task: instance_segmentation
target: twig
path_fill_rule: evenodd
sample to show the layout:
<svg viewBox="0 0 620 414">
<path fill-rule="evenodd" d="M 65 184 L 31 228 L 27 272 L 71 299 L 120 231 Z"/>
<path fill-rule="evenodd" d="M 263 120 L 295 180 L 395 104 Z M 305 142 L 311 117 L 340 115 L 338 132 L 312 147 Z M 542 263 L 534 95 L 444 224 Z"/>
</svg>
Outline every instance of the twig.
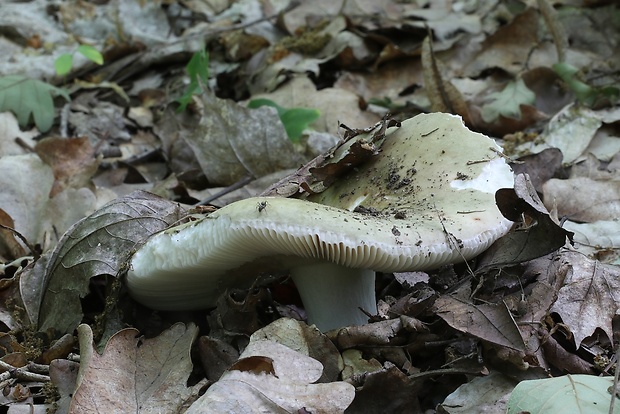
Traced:
<svg viewBox="0 0 620 414">
<path fill-rule="evenodd" d="M 16 230 L 8 226 L 6 226 L 2 224 L 0 224 L 0 229 L 4 229 L 11 232 L 15 236 L 21 240 L 28 248 L 34 257 L 35 261 L 36 260 L 40 257 L 40 255 L 24 236 Z"/>
<path fill-rule="evenodd" d="M 465 369 L 449 368 L 447 369 L 440 369 L 422 372 L 414 374 L 408 376 L 408 379 L 415 380 L 433 376 L 448 375 L 446 374 L 455 375 L 463 375 L 461 374 L 470 375 L 474 375 L 481 376 L 480 371 L 469 370 Z"/>
<path fill-rule="evenodd" d="M 7 380 L 11 378 L 16 378 L 22 380 L 36 382 L 50 382 L 50 376 L 33 373 L 23 368 L 18 368 L 11 365 L 5 362 L 0 360 L 0 369 L 5 370 L 0 376 L 0 382 Z"/>
<path fill-rule="evenodd" d="M 206 198 L 202 200 L 194 205 L 205 205 L 211 202 L 224 195 L 241 188 L 255 179 L 253 176 L 247 176 L 233 184 L 225 188 L 217 193 Z"/>
</svg>

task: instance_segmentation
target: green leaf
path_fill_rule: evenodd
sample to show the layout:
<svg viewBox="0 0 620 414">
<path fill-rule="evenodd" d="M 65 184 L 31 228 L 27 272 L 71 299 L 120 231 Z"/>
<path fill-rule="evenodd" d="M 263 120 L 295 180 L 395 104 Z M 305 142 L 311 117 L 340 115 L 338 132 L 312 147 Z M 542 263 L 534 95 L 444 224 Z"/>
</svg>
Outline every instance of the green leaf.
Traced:
<svg viewBox="0 0 620 414">
<path fill-rule="evenodd" d="M 73 60 L 73 56 L 70 54 L 62 54 L 55 60 L 54 64 L 56 73 L 60 76 L 63 76 L 69 73 L 71 69 Z"/>
<path fill-rule="evenodd" d="M 561 377 L 545 379 L 523 381 L 519 383 L 513 391 L 508 402 L 507 414 L 515 414 L 523 412 L 542 413 L 608 414 L 612 395 L 607 389 L 613 386 L 613 377 L 600 377 L 588 375 L 567 375 Z M 614 414 L 620 414 L 620 400 L 615 402 Z"/>
<path fill-rule="evenodd" d="M 70 97 L 67 91 L 44 82 L 37 80 L 31 79 L 18 75 L 12 75 L 8 76 L 0 77 L 0 112 L 7 111 L 13 112 L 16 116 L 21 127 L 25 127 L 28 123 L 32 114 L 35 124 L 41 133 L 49 130 L 53 124 L 54 114 L 54 109 L 53 96 L 60 95 L 70 102 Z"/>
<path fill-rule="evenodd" d="M 77 51 L 88 59 L 97 64 L 102 65 L 104 61 L 102 55 L 98 50 L 91 46 L 87 45 L 80 45 Z"/>
<path fill-rule="evenodd" d="M 520 119 L 521 116 L 520 105 L 524 104 L 529 105 L 534 104 L 536 95 L 527 87 L 522 79 L 517 80 L 509 82 L 501 92 L 492 93 L 488 97 L 491 101 L 481 107 L 481 114 L 484 121 L 488 123 L 494 122 L 501 115 L 505 117 Z"/>
<path fill-rule="evenodd" d="M 292 108 L 288 109 L 283 107 L 268 99 L 253 99 L 248 104 L 248 108 L 255 109 L 264 106 L 269 106 L 275 108 L 281 121 L 284 126 L 288 136 L 291 141 L 296 142 L 300 139 L 304 130 L 308 128 L 309 124 L 319 118 L 321 112 L 316 109 L 300 108 Z"/>
<path fill-rule="evenodd" d="M 209 77 L 209 71 L 208 64 L 209 56 L 204 47 L 199 51 L 194 54 L 186 66 L 186 71 L 190 78 L 190 82 L 182 96 L 176 101 L 180 103 L 180 105 L 176 112 L 183 112 L 191 101 L 193 95 L 201 93 L 203 85 L 207 85 Z"/>
</svg>

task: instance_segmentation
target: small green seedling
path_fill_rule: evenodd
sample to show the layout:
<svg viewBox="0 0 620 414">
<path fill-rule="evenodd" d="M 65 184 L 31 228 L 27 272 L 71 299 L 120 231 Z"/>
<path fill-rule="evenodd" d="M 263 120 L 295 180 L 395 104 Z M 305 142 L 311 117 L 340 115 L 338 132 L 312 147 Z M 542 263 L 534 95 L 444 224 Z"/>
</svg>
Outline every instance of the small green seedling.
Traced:
<svg viewBox="0 0 620 414">
<path fill-rule="evenodd" d="M 320 111 L 316 109 L 300 108 L 285 108 L 268 99 L 254 99 L 249 102 L 248 107 L 252 109 L 258 108 L 263 106 L 267 106 L 275 108 L 290 140 L 296 143 L 300 139 L 304 130 L 308 128 L 309 124 L 318 119 L 320 115 Z"/>
<path fill-rule="evenodd" d="M 73 54 L 66 53 L 61 55 L 55 60 L 54 64 L 56 73 L 60 76 L 64 76 L 68 74 L 71 70 L 73 63 Z M 93 62 L 102 66 L 103 62 L 103 56 L 98 50 L 91 46 L 87 45 L 80 45 L 76 51 Z"/>
<path fill-rule="evenodd" d="M 180 105 L 177 110 L 177 112 L 183 112 L 192 99 L 193 95 L 198 94 L 203 92 L 203 85 L 207 85 L 209 77 L 209 67 L 208 69 L 209 56 L 204 47 L 201 50 L 193 54 L 193 55 L 186 67 L 186 71 L 190 78 L 190 82 L 182 96 L 177 101 Z"/>
</svg>

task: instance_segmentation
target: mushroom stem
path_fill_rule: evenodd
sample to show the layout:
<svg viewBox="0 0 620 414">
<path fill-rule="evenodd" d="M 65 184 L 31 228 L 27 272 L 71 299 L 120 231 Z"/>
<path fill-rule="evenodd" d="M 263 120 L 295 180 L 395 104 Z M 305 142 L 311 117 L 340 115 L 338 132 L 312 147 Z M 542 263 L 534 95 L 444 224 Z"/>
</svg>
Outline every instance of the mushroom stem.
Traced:
<svg viewBox="0 0 620 414">
<path fill-rule="evenodd" d="M 368 317 L 361 309 L 371 314 L 377 314 L 375 294 L 375 272 L 371 270 L 350 268 L 327 262 L 323 262 L 292 268 L 290 274 L 299 292 L 306 311 L 309 323 L 314 323 L 322 332 L 351 325 L 362 325 L 368 323 Z"/>
</svg>

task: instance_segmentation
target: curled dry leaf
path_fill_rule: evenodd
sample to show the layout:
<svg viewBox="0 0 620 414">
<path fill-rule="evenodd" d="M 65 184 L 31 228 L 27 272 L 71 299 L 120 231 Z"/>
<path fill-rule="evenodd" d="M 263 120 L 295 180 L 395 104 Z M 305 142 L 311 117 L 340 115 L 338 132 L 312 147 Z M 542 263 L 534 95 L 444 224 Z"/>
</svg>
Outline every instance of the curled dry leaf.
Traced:
<svg viewBox="0 0 620 414">
<path fill-rule="evenodd" d="M 424 75 L 424 83 L 431 106 L 432 112 L 444 112 L 461 115 L 464 121 L 467 125 L 471 125 L 471 120 L 467 104 L 458 89 L 448 80 L 443 80 L 441 62 L 437 60 L 433 52 L 432 46 L 429 37 L 426 37 L 422 46 L 422 63 Z"/>
<path fill-rule="evenodd" d="M 39 329 L 44 330 L 52 328 L 61 333 L 71 333 L 82 320 L 82 313 L 80 299 L 87 294 L 90 278 L 100 275 L 108 275 L 117 276 L 129 253 L 139 244 L 155 233 L 179 221 L 184 211 L 178 204 L 142 191 L 137 191 L 112 201 L 91 215 L 73 225 L 62 238 L 53 252 L 46 267 L 44 281 L 40 288 L 29 286 L 33 290 L 42 289 L 36 294 L 40 299 L 40 309 L 35 301 L 31 303 L 30 315 L 36 320 L 38 314 Z"/>
<path fill-rule="evenodd" d="M 482 272 L 492 268 L 516 264 L 540 257 L 557 250 L 565 245 L 567 238 L 572 241 L 572 232 L 563 229 L 550 217 L 549 213 L 538 196 L 534 187 L 526 174 L 519 174 L 515 179 L 514 189 L 501 189 L 496 192 L 496 201 L 500 210 L 505 217 L 513 221 L 520 222 L 522 227 L 512 231 L 495 242 L 484 254 L 478 264 L 478 272 Z"/>
<path fill-rule="evenodd" d="M 372 127 L 362 130 L 351 129 L 341 124 L 346 131 L 343 141 L 326 152 L 316 157 L 293 173 L 285 177 L 265 190 L 261 195 L 266 196 L 276 196 L 289 197 L 305 191 L 311 194 L 320 192 L 331 185 L 337 178 L 345 174 L 374 156 L 378 155 L 385 136 L 387 128 L 400 125 L 397 121 L 385 118 Z"/>
</svg>

